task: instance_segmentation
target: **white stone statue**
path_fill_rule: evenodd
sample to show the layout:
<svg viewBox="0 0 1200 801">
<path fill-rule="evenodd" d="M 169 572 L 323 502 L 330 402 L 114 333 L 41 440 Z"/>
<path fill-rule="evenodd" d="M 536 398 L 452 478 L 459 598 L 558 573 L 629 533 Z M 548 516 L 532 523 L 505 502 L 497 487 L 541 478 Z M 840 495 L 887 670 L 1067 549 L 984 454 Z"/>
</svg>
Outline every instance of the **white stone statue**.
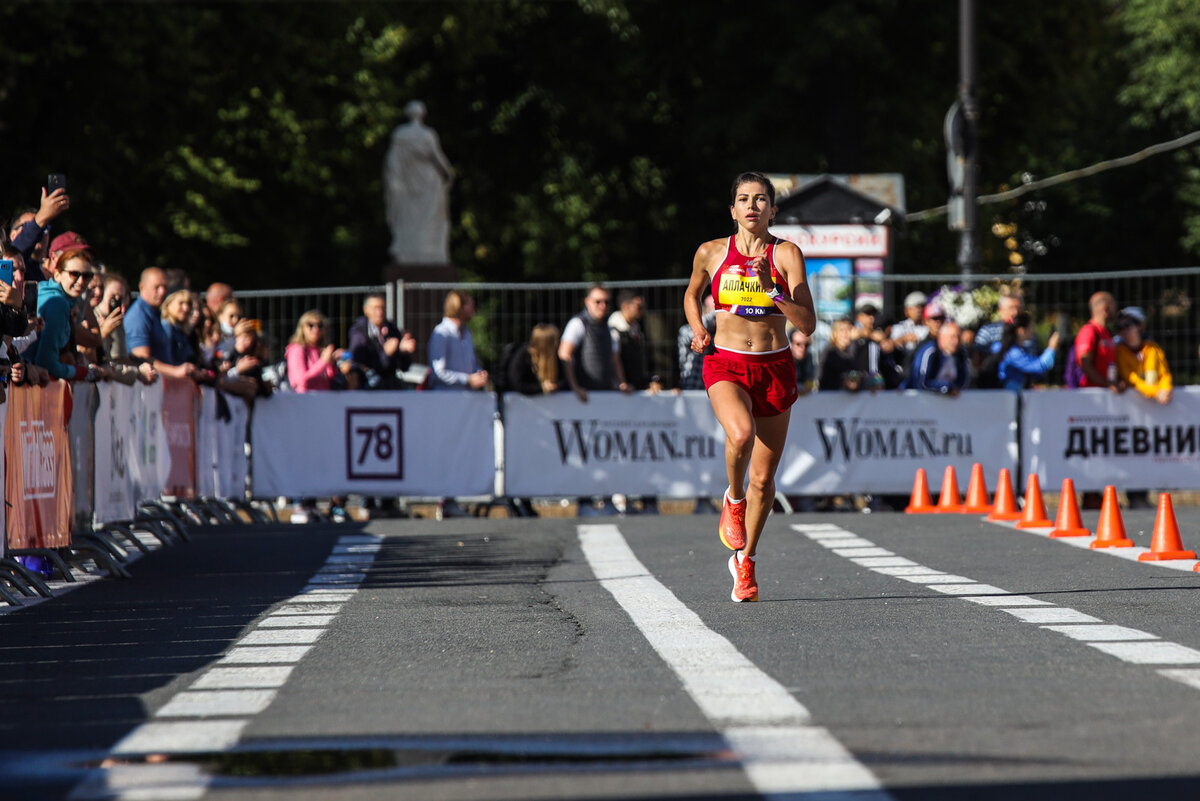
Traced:
<svg viewBox="0 0 1200 801">
<path fill-rule="evenodd" d="M 384 169 L 385 202 L 388 221 L 392 234 L 392 242 L 389 251 L 397 264 L 449 265 L 449 190 L 454 178 L 453 168 L 441 149 L 438 137 L 434 130 L 422 123 L 427 111 L 421 101 L 410 101 L 404 110 L 410 122 L 399 126 L 393 131 Z"/>
</svg>

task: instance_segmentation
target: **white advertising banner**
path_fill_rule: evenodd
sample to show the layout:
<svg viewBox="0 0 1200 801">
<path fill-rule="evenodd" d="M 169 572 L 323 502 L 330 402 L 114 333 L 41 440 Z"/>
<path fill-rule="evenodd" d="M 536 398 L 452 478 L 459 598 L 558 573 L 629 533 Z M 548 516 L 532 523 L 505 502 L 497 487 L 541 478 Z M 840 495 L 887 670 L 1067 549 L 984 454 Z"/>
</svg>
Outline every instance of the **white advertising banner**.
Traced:
<svg viewBox="0 0 1200 801">
<path fill-rule="evenodd" d="M 98 404 L 94 424 L 94 518 L 101 523 L 133 519 L 136 508 L 132 477 L 133 422 L 136 391 L 134 387 L 112 382 L 98 384 Z"/>
<path fill-rule="evenodd" d="M 1022 464 L 1025 474 L 1037 473 L 1042 487 L 1058 487 L 1063 478 L 1071 478 L 1078 490 L 1101 490 L 1109 484 L 1121 489 L 1195 489 L 1200 486 L 1200 387 L 1178 387 L 1170 403 L 1165 406 L 1131 391 L 1118 395 L 1100 388 L 1022 393 Z"/>
<path fill-rule="evenodd" d="M 492 495 L 494 486 L 495 445 L 494 434 L 496 399 L 494 394 L 473 392 L 345 391 L 341 392 L 279 393 L 257 402 L 251 424 L 254 495 L 259 496 L 321 496 L 350 493 L 369 495 L 450 496 Z"/>
<path fill-rule="evenodd" d="M 654 396 L 592 391 L 585 405 L 572 393 L 528 397 L 510 393 L 504 396 L 504 421 L 505 495 L 517 497 L 624 493 L 668 497 L 698 497 L 720 493 L 726 485 L 723 431 L 714 418 L 706 392 L 688 391 L 679 394 L 665 393 Z"/>
<path fill-rule="evenodd" d="M 991 490 L 1002 467 L 1014 472 L 1018 463 L 1017 394 L 1009 391 L 967 391 L 956 398 L 918 391 L 867 393 L 817 393 L 801 398 L 793 407 L 787 444 L 776 477 L 777 488 L 786 494 L 830 494 L 841 493 L 910 494 L 917 468 L 925 468 L 932 490 L 937 491 L 947 466 L 953 466 L 963 492 L 974 462 L 982 464 Z"/>
<path fill-rule="evenodd" d="M 159 381 L 149 386 L 138 384 L 133 387 L 134 397 L 128 423 L 131 434 L 131 471 L 135 503 L 161 497 L 166 486 L 170 465 L 170 457 L 162 415 L 164 396 L 163 382 Z"/>
<path fill-rule="evenodd" d="M 511 496 L 582 495 L 620 493 L 674 497 L 717 496 L 725 489 L 724 434 L 703 391 L 655 396 L 592 393 L 586 405 L 567 392 L 547 397 L 505 396 L 505 493 Z M 1001 466 L 1015 471 L 1017 460 L 1016 393 L 993 391 L 948 398 L 925 393 L 819 393 L 801 398 L 793 408 L 787 445 L 776 476 L 777 489 L 786 494 L 909 493 L 917 467 L 924 467 L 936 487 L 946 466 L 954 466 L 964 489 L 972 464 L 980 462 L 993 483 Z"/>
</svg>

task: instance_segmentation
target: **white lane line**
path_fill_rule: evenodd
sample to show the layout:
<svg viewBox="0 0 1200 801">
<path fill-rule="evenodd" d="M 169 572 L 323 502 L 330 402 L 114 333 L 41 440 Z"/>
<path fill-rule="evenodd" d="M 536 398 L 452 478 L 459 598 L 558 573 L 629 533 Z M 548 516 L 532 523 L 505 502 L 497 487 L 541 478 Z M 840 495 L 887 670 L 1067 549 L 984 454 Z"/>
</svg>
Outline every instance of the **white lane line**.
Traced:
<svg viewBox="0 0 1200 801">
<path fill-rule="evenodd" d="M 328 626 L 332 621 L 334 616 L 330 614 L 320 615 L 306 615 L 290 614 L 282 615 L 275 613 L 259 622 L 259 627 L 291 627 L 314 626 L 321 627 Z"/>
<path fill-rule="evenodd" d="M 875 543 L 860 537 L 855 536 L 850 538 L 819 538 L 815 540 L 819 544 L 827 548 L 875 547 Z"/>
<path fill-rule="evenodd" d="M 278 691 L 271 689 L 231 689 L 221 690 L 185 691 L 176 695 L 155 713 L 155 717 L 226 717 L 240 715 L 252 715 L 263 711 L 275 698 Z"/>
<path fill-rule="evenodd" d="M 263 629 L 260 625 L 260 628 L 245 635 L 239 642 L 243 645 L 276 645 L 309 644 L 315 643 L 325 631 L 320 628 L 271 628 Z"/>
<path fill-rule="evenodd" d="M 1158 671 L 1160 675 L 1183 683 L 1195 689 L 1200 689 L 1200 669 L 1194 668 L 1177 668 L 1175 669 L 1163 669 Z"/>
<path fill-rule="evenodd" d="M 1111 624 L 1077 610 L 1021 595 L 1013 595 L 998 587 L 979 583 L 963 576 L 947 576 L 938 571 L 898 557 L 907 564 L 871 564 L 871 559 L 854 559 L 850 560 L 878 573 L 925 586 L 934 591 L 957 596 L 977 604 L 994 607 L 1020 620 L 1073 639 L 1128 663 L 1138 665 L 1200 664 L 1200 650 L 1158 639 L 1157 635 L 1132 628 Z M 1200 670 L 1163 671 L 1159 674 L 1200 690 Z M 834 532 L 828 528 L 813 532 L 806 525 L 793 525 L 792 529 L 828 548 L 827 538 Z M 944 577 L 946 583 L 937 583 Z"/>
<path fill-rule="evenodd" d="M 267 664 L 290 663 L 298 662 L 313 646 L 252 646 L 242 647 L 238 646 L 233 648 L 216 663 L 221 665 L 236 664 Z"/>
<path fill-rule="evenodd" d="M 844 557 L 887 557 L 896 555 L 892 551 L 879 547 L 856 547 L 854 548 L 836 548 L 832 549 L 835 554 Z"/>
<path fill-rule="evenodd" d="M 1097 623 L 1102 623 L 1103 621 L 1093 616 L 1085 614 L 1074 609 L 1052 605 L 1047 607 L 1015 608 L 1001 610 L 1025 622 L 1038 624 Z"/>
<path fill-rule="evenodd" d="M 760 793 L 778 793 L 867 791 L 877 798 L 889 798 L 876 778 L 824 728 L 811 724 L 809 711 L 785 688 L 753 664 L 724 637 L 709 629 L 699 617 L 647 571 L 631 550 L 615 525 L 584 525 L 578 527 L 581 547 L 595 575 L 629 616 L 660 657 L 674 671 L 693 700 L 739 755 L 748 778 Z"/>
<path fill-rule="evenodd" d="M 249 720 L 234 720 L 204 721 L 191 720 L 187 721 L 153 722 L 142 724 L 119 742 L 111 751 L 115 754 L 211 752 L 226 750 L 235 744 Z"/>
<path fill-rule="evenodd" d="M 1163 641 L 1141 642 L 1088 642 L 1089 646 L 1134 664 L 1200 664 L 1200 651 L 1176 643 Z"/>
<path fill-rule="evenodd" d="M 1123 626 L 1108 624 L 1068 624 L 1043 626 L 1043 628 L 1062 634 L 1076 640 L 1087 642 L 1153 640 L 1159 639 L 1155 634 Z"/>
<path fill-rule="evenodd" d="M 1081 549 L 1147 565 L 1151 565 L 1191 573 L 1200 560 L 1191 559 L 1142 562 L 1138 561 L 1141 554 L 1149 552 L 1149 548 L 1138 546 L 1119 548 L 1102 548 L 1094 549 L 1090 547 L 1095 540 L 1094 536 L 1086 537 L 1071 537 L 1053 538 L 1053 541 Z M 1052 529 L 1047 528 L 1025 529 L 1016 529 L 1015 522 L 1005 521 L 986 521 L 1018 531 L 1024 531 L 1047 539 Z"/>
<path fill-rule="evenodd" d="M 380 547 L 379 539 L 368 534 L 341 537 L 324 565 L 309 580 L 309 584 L 245 635 L 186 690 L 175 695 L 154 713 L 155 720 L 143 723 L 123 738 L 110 752 L 118 756 L 159 753 L 222 752 L 236 745 L 250 717 L 267 709 L 291 674 L 296 663 L 309 651 L 342 606 L 356 592 Z M 90 772 L 71 792 L 71 799 L 201 799 L 211 781 L 197 766 L 136 763 L 108 765 Z"/>
<path fill-rule="evenodd" d="M 882 567 L 915 566 L 918 564 L 906 558 L 895 556 L 888 556 L 886 557 L 851 557 L 851 561 L 865 567 Z"/>
<path fill-rule="evenodd" d="M 191 689 L 235 689 L 278 688 L 285 684 L 295 666 L 287 665 L 278 666 L 215 667 L 206 672 L 191 685 Z"/>
</svg>

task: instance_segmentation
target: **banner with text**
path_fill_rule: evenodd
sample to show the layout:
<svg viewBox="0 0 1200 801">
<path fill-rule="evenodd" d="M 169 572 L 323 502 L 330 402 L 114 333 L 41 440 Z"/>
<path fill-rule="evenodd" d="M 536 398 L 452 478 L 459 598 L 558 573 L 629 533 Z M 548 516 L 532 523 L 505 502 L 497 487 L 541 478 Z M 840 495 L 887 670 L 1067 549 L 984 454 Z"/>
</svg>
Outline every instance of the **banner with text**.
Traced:
<svg viewBox="0 0 1200 801">
<path fill-rule="evenodd" d="M 199 390 L 195 382 L 190 379 L 163 376 L 163 395 L 162 422 L 169 458 L 169 466 L 165 483 L 165 494 L 181 498 L 194 498 L 196 493 L 195 454 L 196 422 L 196 408 Z"/>
<path fill-rule="evenodd" d="M 67 382 L 55 379 L 45 387 L 9 387 L 4 445 L 5 473 L 6 528 L 8 548 L 56 548 L 70 546 L 71 520 L 73 493 L 71 461 L 68 442 L 67 417 L 70 413 L 71 390 Z"/>
<path fill-rule="evenodd" d="M 1025 475 L 1036 472 L 1043 487 L 1057 487 L 1063 478 L 1072 478 L 1077 490 L 1101 490 L 1109 484 L 1122 489 L 1195 489 L 1200 486 L 1200 387 L 1178 387 L 1170 403 L 1163 405 L 1131 391 L 1118 395 L 1103 389 L 1025 392 L 1022 401 L 1022 464 Z"/>
<path fill-rule="evenodd" d="M 341 392 L 278 393 L 256 403 L 250 427 L 253 459 L 253 488 L 255 496 L 327 496 L 333 494 L 436 496 L 440 497 L 492 495 L 494 487 L 495 444 L 493 435 L 496 399 L 492 393 L 466 392 L 345 391 Z"/>
<path fill-rule="evenodd" d="M 505 493 L 512 496 L 611 494 L 616 492 L 667 497 L 717 496 L 725 489 L 724 432 L 716 421 L 706 392 L 689 391 L 655 396 L 590 393 L 587 405 L 566 393 L 541 397 L 505 396 Z M 916 392 L 878 394 L 820 393 L 801 398 L 792 410 L 787 444 L 776 477 L 777 490 L 786 494 L 909 493 L 917 467 L 924 467 L 935 484 L 949 464 L 964 478 L 977 461 L 994 477 L 1002 466 L 1014 471 L 1017 463 L 1016 394 L 996 391 L 951 398 Z"/>
</svg>

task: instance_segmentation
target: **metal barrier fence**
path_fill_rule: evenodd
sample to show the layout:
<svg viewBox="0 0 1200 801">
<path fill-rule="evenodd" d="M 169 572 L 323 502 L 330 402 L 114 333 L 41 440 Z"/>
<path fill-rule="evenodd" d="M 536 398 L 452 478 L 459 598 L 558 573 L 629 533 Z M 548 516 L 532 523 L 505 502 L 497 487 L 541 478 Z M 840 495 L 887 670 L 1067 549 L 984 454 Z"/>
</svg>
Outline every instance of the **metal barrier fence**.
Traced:
<svg viewBox="0 0 1200 801">
<path fill-rule="evenodd" d="M 331 340 L 343 346 L 350 323 L 361 314 L 362 298 L 371 291 L 388 293 L 389 315 L 418 339 L 417 362 L 424 362 L 429 334 L 441 319 L 445 294 L 452 289 L 468 290 L 476 300 L 477 314 L 471 325 L 480 361 L 491 368 L 505 343 L 526 340 L 534 324 L 548 321 L 562 328 L 570 318 L 581 311 L 590 282 L 522 284 L 512 283 L 445 283 L 397 281 L 394 285 L 238 292 L 247 316 L 261 318 L 275 359 L 280 357 L 301 313 L 310 308 L 319 309 L 331 319 Z M 1147 317 L 1147 335 L 1163 347 L 1178 384 L 1200 383 L 1200 360 L 1196 351 L 1200 338 L 1194 305 L 1200 296 L 1200 267 L 1077 274 L 1025 275 L 981 275 L 972 280 L 989 320 L 1000 289 L 1019 289 L 1044 341 L 1052 327 L 1064 333 L 1063 348 L 1089 317 L 1087 301 L 1094 291 L 1111 291 L 1119 306 L 1141 306 Z M 681 303 L 687 279 L 606 282 L 614 296 L 625 287 L 640 292 L 646 301 L 644 327 L 651 347 L 652 369 L 672 386 L 677 362 L 676 337 L 685 320 Z M 872 276 L 882 283 L 883 317 L 894 321 L 903 318 L 902 298 L 917 289 L 931 296 L 944 286 L 955 287 L 960 279 L 950 274 Z M 853 285 L 842 286 L 844 280 L 813 275 L 814 297 L 844 296 L 846 313 L 852 309 Z M 1062 359 L 1050 384 L 1061 378 Z M 838 281 L 838 287 L 825 286 L 823 281 Z"/>
</svg>

